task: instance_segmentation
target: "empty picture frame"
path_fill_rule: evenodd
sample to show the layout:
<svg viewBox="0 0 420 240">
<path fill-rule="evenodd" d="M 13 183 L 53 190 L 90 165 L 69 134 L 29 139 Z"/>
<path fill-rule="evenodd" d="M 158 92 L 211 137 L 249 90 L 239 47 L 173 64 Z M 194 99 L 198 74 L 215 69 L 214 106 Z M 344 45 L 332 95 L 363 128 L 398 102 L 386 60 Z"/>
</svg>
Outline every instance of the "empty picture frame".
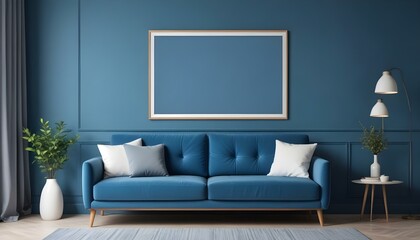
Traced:
<svg viewBox="0 0 420 240">
<path fill-rule="evenodd" d="M 149 120 L 189 119 L 288 119 L 288 42 L 286 30 L 149 30 Z"/>
</svg>

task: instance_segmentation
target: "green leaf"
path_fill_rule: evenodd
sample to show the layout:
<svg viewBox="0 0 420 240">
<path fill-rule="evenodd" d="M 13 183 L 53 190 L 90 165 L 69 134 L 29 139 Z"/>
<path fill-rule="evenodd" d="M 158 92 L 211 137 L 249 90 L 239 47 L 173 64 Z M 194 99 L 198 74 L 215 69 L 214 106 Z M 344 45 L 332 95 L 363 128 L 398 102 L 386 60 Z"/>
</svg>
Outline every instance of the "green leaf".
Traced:
<svg viewBox="0 0 420 240">
<path fill-rule="evenodd" d="M 361 142 L 363 146 L 363 148 L 370 150 L 375 155 L 386 149 L 387 145 L 387 141 L 385 137 L 384 138 L 384 134 L 383 130 L 379 131 L 376 131 L 374 126 L 371 126 L 370 129 L 365 128 L 362 124 L 361 124 L 363 132 L 362 133 Z"/>
<path fill-rule="evenodd" d="M 71 137 L 68 135 L 71 131 L 65 129 L 65 123 L 62 121 L 57 122 L 54 129 L 49 126 L 49 121 L 45 121 L 42 117 L 40 120 L 41 126 L 38 133 L 33 133 L 27 128 L 23 128 L 23 139 L 27 141 L 29 146 L 24 149 L 30 152 L 35 152 L 34 161 L 32 162 L 38 164 L 42 172 L 47 172 L 48 178 L 55 177 L 55 172 L 63 167 L 64 163 L 68 160 L 67 155 L 67 151 L 69 146 L 77 142 L 79 137 L 78 135 Z"/>
</svg>

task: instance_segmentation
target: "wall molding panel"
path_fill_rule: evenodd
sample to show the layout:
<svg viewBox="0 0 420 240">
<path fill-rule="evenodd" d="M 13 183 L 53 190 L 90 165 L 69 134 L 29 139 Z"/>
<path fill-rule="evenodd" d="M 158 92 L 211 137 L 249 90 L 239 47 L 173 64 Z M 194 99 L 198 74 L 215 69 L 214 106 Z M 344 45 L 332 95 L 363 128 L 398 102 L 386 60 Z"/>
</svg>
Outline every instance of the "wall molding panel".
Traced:
<svg viewBox="0 0 420 240">
<path fill-rule="evenodd" d="M 420 212 L 420 173 L 420 132 L 420 112 L 416 103 L 420 103 L 420 82 L 415 80 L 420 59 L 420 31 L 418 27 L 420 2 L 412 1 L 389 0 L 386 4 L 367 4 L 351 1 L 338 5 L 331 0 L 321 6 L 315 2 L 273 1 L 262 4 L 252 0 L 243 0 L 239 6 L 236 1 L 200 1 L 192 10 L 190 1 L 179 1 L 175 4 L 152 1 L 72 0 L 53 1 L 36 0 L 28 2 L 26 7 L 29 128 L 38 127 L 38 118 L 43 117 L 52 121 L 63 120 L 80 136 L 80 141 L 68 151 L 70 159 L 57 176 L 65 197 L 65 213 L 85 213 L 81 195 L 81 167 L 84 161 L 99 154 L 96 144 L 109 144 L 111 135 L 121 133 L 158 132 L 279 132 L 308 134 L 311 142 L 319 143 L 316 154 L 329 160 L 332 167 L 332 191 L 330 213 L 359 213 L 364 188 L 350 181 L 368 175 L 373 156 L 360 145 L 361 128 L 359 124 L 380 126 L 380 119 L 369 118 L 369 111 L 378 98 L 373 92 L 374 86 L 382 71 L 392 65 L 403 69 L 412 102 L 413 116 L 412 169 L 409 165 L 409 122 L 404 93 L 383 97 L 391 116 L 385 120 L 385 133 L 389 142 L 388 149 L 379 155 L 382 172 L 391 178 L 405 181 L 401 185 L 389 187 L 388 193 L 390 213 Z M 272 30 L 287 29 L 289 34 L 289 78 L 288 121 L 268 120 L 148 120 L 148 30 L 178 30 Z M 34 212 L 38 212 L 39 196 L 45 181 L 37 165 L 31 165 L 31 178 Z M 398 34 L 390 35 L 388 29 L 397 29 Z M 258 17 L 258 22 L 248 17 L 251 13 Z M 381 206 L 378 200 L 377 211 L 382 212 Z M 354 19 L 356 8 L 360 17 Z M 218 9 L 217 15 L 208 9 Z M 350 26 L 350 32 L 341 26 Z M 393 18 L 388 17 L 392 12 Z"/>
</svg>

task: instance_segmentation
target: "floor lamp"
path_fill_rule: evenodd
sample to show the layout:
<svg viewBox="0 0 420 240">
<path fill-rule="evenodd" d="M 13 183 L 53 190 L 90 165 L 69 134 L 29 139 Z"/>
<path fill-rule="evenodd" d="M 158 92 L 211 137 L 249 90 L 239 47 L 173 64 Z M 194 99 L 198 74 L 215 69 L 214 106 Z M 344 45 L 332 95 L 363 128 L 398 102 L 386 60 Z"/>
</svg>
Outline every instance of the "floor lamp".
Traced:
<svg viewBox="0 0 420 240">
<path fill-rule="evenodd" d="M 409 112 L 409 169 L 409 188 L 411 194 L 412 184 L 411 182 L 412 178 L 412 137 L 413 121 L 410 97 L 408 93 L 403 74 L 402 70 L 399 68 L 392 68 L 383 72 L 381 77 L 378 81 L 375 88 L 375 93 L 380 94 L 398 94 L 398 89 L 397 84 L 394 78 L 392 77 L 391 72 L 395 70 L 398 71 L 401 78 L 402 83 L 406 98 L 408 108 Z M 382 117 L 382 131 L 384 128 L 384 123 L 383 118 L 389 116 L 388 111 L 385 105 L 382 100 L 383 99 L 379 99 L 372 109 L 371 114 L 372 117 Z M 413 219 L 420 220 L 420 216 L 414 216 L 408 215 L 410 216 L 403 216 L 404 219 Z"/>
</svg>

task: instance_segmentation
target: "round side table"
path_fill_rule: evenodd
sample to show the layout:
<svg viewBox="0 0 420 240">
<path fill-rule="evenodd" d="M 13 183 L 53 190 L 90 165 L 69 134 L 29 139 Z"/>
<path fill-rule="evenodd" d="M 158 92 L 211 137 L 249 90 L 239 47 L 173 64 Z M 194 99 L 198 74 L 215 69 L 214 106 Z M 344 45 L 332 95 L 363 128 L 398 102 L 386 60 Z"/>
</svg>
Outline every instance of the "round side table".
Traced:
<svg viewBox="0 0 420 240">
<path fill-rule="evenodd" d="M 384 182 L 376 181 L 362 181 L 359 179 L 357 180 L 352 180 L 352 183 L 365 185 L 365 189 L 364 193 L 363 198 L 361 213 L 361 218 L 362 220 L 365 208 L 367 196 L 368 194 L 369 186 L 371 186 L 371 200 L 370 217 L 370 221 L 372 221 L 373 208 L 374 196 L 375 185 L 381 185 L 382 187 L 383 196 L 385 212 L 386 216 L 386 220 L 388 223 L 388 209 L 387 205 L 386 188 L 387 185 L 392 185 L 401 184 L 404 182 L 396 180 Z"/>
</svg>

